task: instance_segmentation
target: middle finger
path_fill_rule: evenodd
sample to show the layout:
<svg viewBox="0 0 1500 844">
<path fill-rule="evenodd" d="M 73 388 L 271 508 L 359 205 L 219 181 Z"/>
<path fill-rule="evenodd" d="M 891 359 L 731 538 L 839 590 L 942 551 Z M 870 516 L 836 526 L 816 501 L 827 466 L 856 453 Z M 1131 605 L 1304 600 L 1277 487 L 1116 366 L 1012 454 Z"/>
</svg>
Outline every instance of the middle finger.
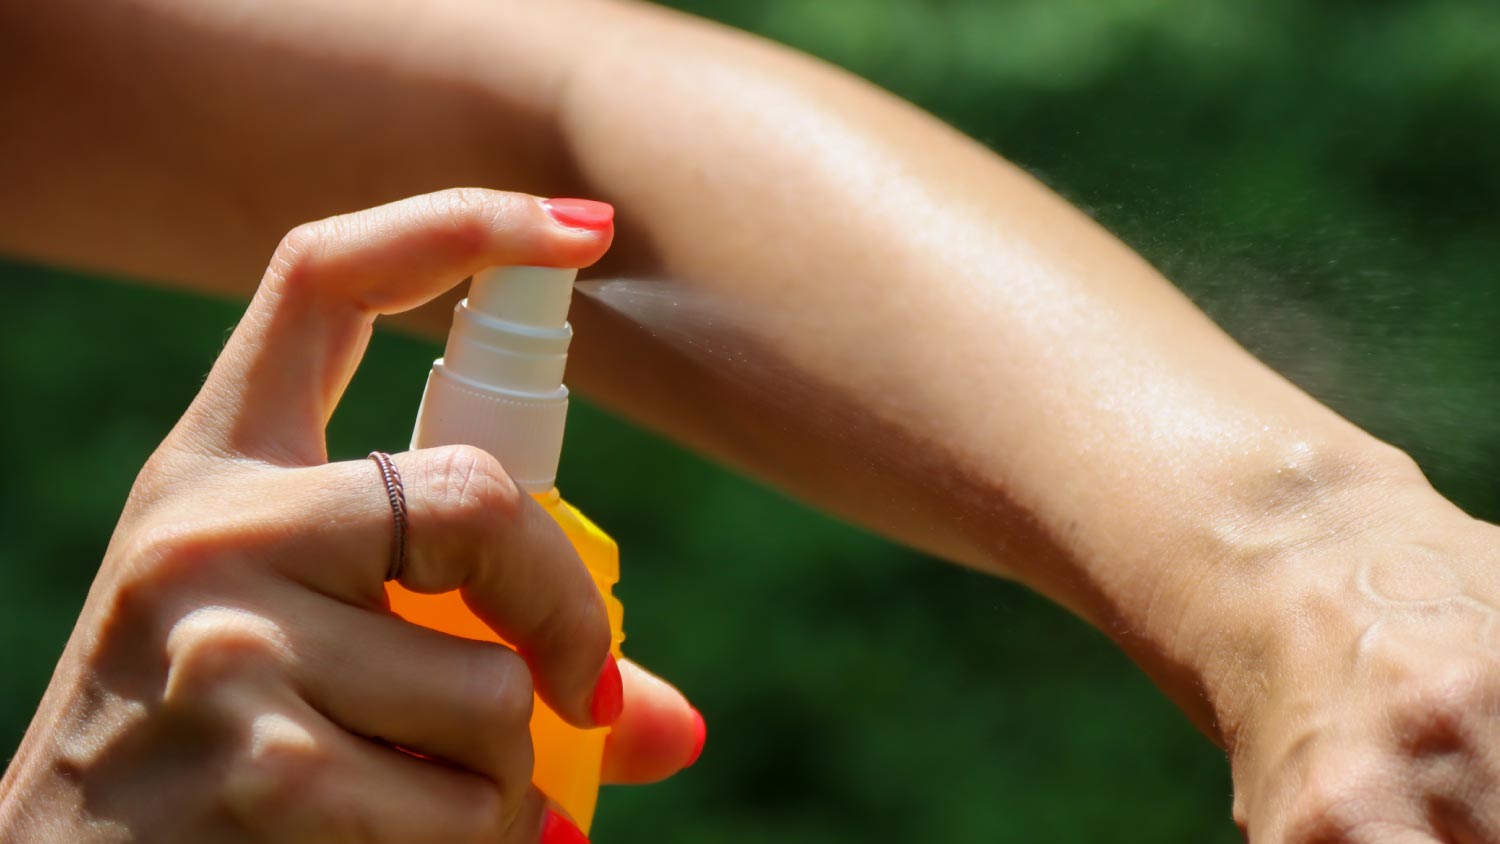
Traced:
<svg viewBox="0 0 1500 844">
<path fill-rule="evenodd" d="M 459 590 L 475 615 L 516 650 L 530 666 L 538 694 L 565 719 L 580 727 L 597 726 L 591 704 L 609 655 L 610 631 L 603 600 L 589 573 L 559 527 L 536 502 L 519 490 L 494 458 L 472 447 L 451 446 L 394 455 L 408 506 L 407 550 L 402 585 L 419 593 Z M 293 509 L 296 526 L 288 535 L 288 548 L 277 556 L 280 569 L 293 579 L 334 598 L 364 608 L 384 605 L 384 577 L 393 547 L 393 515 L 376 466 L 368 460 L 276 472 L 266 494 Z"/>
</svg>

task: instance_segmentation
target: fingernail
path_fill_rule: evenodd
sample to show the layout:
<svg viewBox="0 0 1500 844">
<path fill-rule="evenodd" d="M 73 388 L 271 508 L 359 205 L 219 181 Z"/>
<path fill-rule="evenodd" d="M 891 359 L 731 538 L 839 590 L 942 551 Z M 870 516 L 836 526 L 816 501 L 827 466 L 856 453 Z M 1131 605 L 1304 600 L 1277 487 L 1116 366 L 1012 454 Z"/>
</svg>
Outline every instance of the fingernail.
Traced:
<svg viewBox="0 0 1500 844">
<path fill-rule="evenodd" d="M 687 768 L 692 766 L 697 762 L 703 751 L 706 741 L 706 723 L 702 715 L 697 709 L 693 708 L 692 713 L 694 720 L 695 744 L 692 752 L 683 767 Z"/>
<path fill-rule="evenodd" d="M 541 203 L 548 213 L 560 224 L 567 227 L 595 231 L 606 230 L 612 225 L 614 210 L 611 204 L 592 200 L 571 198 L 554 198 L 545 200 Z"/>
<path fill-rule="evenodd" d="M 540 839 L 541 844 L 589 844 L 588 838 L 572 823 L 566 818 L 554 810 L 547 809 Z"/>
<path fill-rule="evenodd" d="M 613 725 L 619 718 L 623 709 L 624 701 L 622 677 L 615 656 L 609 654 L 596 684 L 591 703 L 591 714 L 596 725 L 603 726 Z"/>
</svg>

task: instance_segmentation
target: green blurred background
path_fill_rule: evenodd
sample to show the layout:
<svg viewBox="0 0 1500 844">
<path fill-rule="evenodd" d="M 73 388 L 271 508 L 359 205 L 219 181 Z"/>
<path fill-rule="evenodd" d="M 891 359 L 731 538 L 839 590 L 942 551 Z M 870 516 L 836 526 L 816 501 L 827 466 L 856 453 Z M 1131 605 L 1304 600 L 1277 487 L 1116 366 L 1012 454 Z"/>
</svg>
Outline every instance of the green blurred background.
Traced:
<svg viewBox="0 0 1500 844">
<path fill-rule="evenodd" d="M 1496 292 L 1500 195 L 1500 6 L 1490 1 L 1414 3 L 1340 0 L 683 0 L 674 4 L 806 49 L 913 99 L 1031 170 L 1141 250 L 1255 352 L 1353 419 L 1416 454 L 1438 486 L 1478 516 L 1500 519 L 1500 298 Z M 670 784 L 608 793 L 596 831 L 599 841 L 719 842 L 1234 841 L 1224 760 L 1102 637 L 1021 588 L 937 564 L 822 517 L 580 403 L 572 416 L 562 482 L 569 495 L 622 541 L 630 651 L 687 689 L 707 715 L 711 737 L 700 765 Z M 134 473 L 195 392 L 239 307 L 26 265 L 4 263 L 0 339 L 5 457 L 0 613 L 0 747 L 17 744 L 66 637 Z M 380 335 L 333 425 L 333 455 L 346 458 L 404 446 L 434 345 Z"/>
</svg>

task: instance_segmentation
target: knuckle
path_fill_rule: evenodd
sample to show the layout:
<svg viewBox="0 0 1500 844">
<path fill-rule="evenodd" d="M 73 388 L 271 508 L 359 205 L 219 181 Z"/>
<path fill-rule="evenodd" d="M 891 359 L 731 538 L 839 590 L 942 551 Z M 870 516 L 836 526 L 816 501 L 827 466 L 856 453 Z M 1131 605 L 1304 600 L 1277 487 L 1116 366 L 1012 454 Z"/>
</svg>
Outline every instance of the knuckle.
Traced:
<svg viewBox="0 0 1500 844">
<path fill-rule="evenodd" d="M 483 450 L 470 446 L 455 446 L 440 449 L 431 464 L 428 478 L 435 500 L 451 524 L 446 527 L 465 529 L 485 535 L 515 521 L 522 513 L 523 499 L 519 489 L 497 460 Z"/>
<path fill-rule="evenodd" d="M 154 578 L 168 578 L 185 575 L 203 568 L 222 550 L 222 542 L 216 533 L 198 526 L 174 520 L 163 520 L 145 525 L 134 533 L 124 550 L 124 556 L 133 570 L 152 573 Z"/>
<path fill-rule="evenodd" d="M 168 702 L 194 703 L 205 700 L 213 700 L 237 686 L 240 680 L 259 678 L 283 671 L 291 653 L 285 636 L 274 622 L 246 611 L 220 607 L 195 609 L 171 626 L 166 638 L 166 650 L 169 667 L 164 699 Z"/>
<path fill-rule="evenodd" d="M 161 622 L 181 601 L 186 589 L 193 581 L 212 569 L 224 550 L 222 539 L 212 531 L 170 520 L 144 524 L 131 535 L 119 551 L 118 561 L 120 574 L 115 583 L 112 599 L 111 616 L 123 623 L 144 625 L 150 628 Z"/>
<path fill-rule="evenodd" d="M 218 795 L 228 814 L 246 826 L 255 827 L 287 823 L 304 826 L 314 818 L 328 819 L 333 813 L 318 810 L 326 796 L 323 790 L 330 777 L 333 760 L 326 748 L 304 727 L 284 715 L 266 713 L 256 717 L 249 726 L 227 769 Z"/>
<path fill-rule="evenodd" d="M 1393 730 L 1407 752 L 1422 754 L 1447 751 L 1462 742 L 1467 726 L 1475 714 L 1492 710 L 1497 694 L 1491 672 L 1473 660 L 1457 657 L 1448 659 L 1407 680 L 1394 698 L 1390 713 Z"/>
<path fill-rule="evenodd" d="M 426 455 L 419 471 L 421 492 L 413 498 L 409 490 L 408 501 L 419 509 L 412 516 L 413 530 L 424 538 L 415 546 L 420 549 L 403 575 L 402 585 L 420 592 L 446 591 L 462 587 L 476 576 L 476 563 L 481 562 L 520 518 L 525 503 L 520 490 L 492 455 L 470 445 L 436 448 Z"/>
<path fill-rule="evenodd" d="M 190 476 L 201 475 L 203 467 L 192 453 L 176 447 L 172 443 L 175 438 L 169 436 L 168 442 L 155 451 L 147 460 L 138 474 L 130 492 L 131 501 L 147 507 L 164 499 L 172 488 Z"/>
<path fill-rule="evenodd" d="M 544 814 L 546 810 L 545 801 L 535 789 L 528 789 L 526 793 L 513 800 L 504 808 L 505 814 L 500 820 L 502 832 L 501 837 L 503 841 L 520 841 L 527 842 L 539 840 L 543 830 Z"/>
<path fill-rule="evenodd" d="M 1249 803 L 1244 791 L 1236 788 L 1234 794 L 1231 810 L 1231 820 L 1240 833 L 1242 838 L 1248 841 L 1250 833 L 1250 818 Z"/>
<path fill-rule="evenodd" d="M 481 252 L 488 246 L 496 220 L 500 213 L 493 192 L 478 188 L 452 188 L 427 195 L 424 209 L 436 219 L 443 221 L 443 225 L 431 227 L 434 234 L 444 240 L 447 246 L 463 253 L 474 254 Z"/>
<path fill-rule="evenodd" d="M 470 702 L 477 729 L 500 747 L 513 747 L 528 728 L 533 710 L 534 691 L 530 673 L 525 664 L 513 651 L 497 646 L 478 648 L 466 676 L 471 677 Z"/>
<path fill-rule="evenodd" d="M 108 643 L 96 654 L 101 665 L 129 667 L 133 675 L 151 677 L 155 683 L 165 681 L 171 669 L 171 659 L 163 659 L 171 632 L 188 614 L 202 607 L 206 588 L 222 555 L 221 542 L 208 531 L 166 523 L 141 525 L 117 550 L 112 550 L 107 564 L 114 569 L 110 590 L 104 606 L 101 630 Z M 139 671 L 143 658 L 152 669 L 144 675 Z"/>
<path fill-rule="evenodd" d="M 446 203 L 445 207 L 460 212 L 482 212 L 492 210 L 494 204 L 492 199 L 497 195 L 492 191 L 482 188 L 468 187 L 458 187 L 436 192 L 432 196 L 442 203 Z"/>
<path fill-rule="evenodd" d="M 422 460 L 407 476 L 407 501 L 410 506 L 413 534 L 423 538 L 413 546 L 413 555 L 400 582 L 416 592 L 444 592 L 461 588 L 475 578 L 478 565 L 519 519 L 525 500 L 497 460 L 472 445 L 452 445 L 421 452 Z"/>
<path fill-rule="evenodd" d="M 1286 840 L 1289 844 L 1339 844 L 1353 840 L 1360 831 L 1372 822 L 1372 807 L 1378 806 L 1379 772 L 1374 762 L 1360 759 L 1344 759 L 1319 765 L 1307 774 L 1289 813 Z"/>
<path fill-rule="evenodd" d="M 300 285 L 313 275 L 320 260 L 326 250 L 326 245 L 330 234 L 328 221 L 322 220 L 298 225 L 285 234 L 274 251 L 270 266 L 271 275 L 287 285 Z"/>
<path fill-rule="evenodd" d="M 1347 844 L 1358 829 L 1359 823 L 1346 812 L 1339 810 L 1336 804 L 1309 804 L 1305 806 L 1299 804 L 1291 813 L 1284 838 L 1285 844 Z"/>
<path fill-rule="evenodd" d="M 476 776 L 473 781 L 453 791 L 453 799 L 447 810 L 456 813 L 457 827 L 474 831 L 474 840 L 500 840 L 499 833 L 504 827 L 509 812 L 508 803 L 503 789 L 497 783 Z"/>
<path fill-rule="evenodd" d="M 470 649 L 460 667 L 466 680 L 461 698 L 462 714 L 454 728 L 462 730 L 483 761 L 484 782 L 494 785 L 500 799 L 512 798 L 529 786 L 535 761 L 529 731 L 534 702 L 534 690 L 531 675 L 526 665 L 514 652 L 496 645 L 477 644 Z M 495 806 L 489 816 L 498 820 L 505 807 Z"/>
</svg>

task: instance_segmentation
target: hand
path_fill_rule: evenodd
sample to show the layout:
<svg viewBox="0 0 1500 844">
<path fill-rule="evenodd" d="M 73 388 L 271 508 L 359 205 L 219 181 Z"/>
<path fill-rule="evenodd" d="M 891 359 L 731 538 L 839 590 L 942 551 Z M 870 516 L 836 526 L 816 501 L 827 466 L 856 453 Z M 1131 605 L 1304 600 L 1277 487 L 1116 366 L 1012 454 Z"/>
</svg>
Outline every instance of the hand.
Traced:
<svg viewBox="0 0 1500 844">
<path fill-rule="evenodd" d="M 438 193 L 297 228 L 283 240 L 249 309 L 191 407 L 141 472 L 50 689 L 0 790 L 0 838 L 13 842 L 477 842 L 536 842 L 544 824 L 560 827 L 534 789 L 528 723 L 534 691 L 576 726 L 594 727 L 590 704 L 608 657 L 609 630 L 601 599 L 561 531 L 490 456 L 472 448 L 450 447 L 396 455 L 411 513 L 403 586 L 425 593 L 460 589 L 470 608 L 520 650 L 447 636 L 406 623 L 387 611 L 383 580 L 391 549 L 392 515 L 376 468 L 369 460 L 327 464 L 323 429 L 364 349 L 375 316 L 413 308 L 483 267 L 500 264 L 589 265 L 609 246 L 610 233 L 569 228 L 552 219 L 540 199 L 521 195 L 464 189 Z M 661 779 L 691 761 L 701 737 L 701 720 L 673 687 L 625 663 L 626 703 L 609 746 L 606 774 L 617 782 Z"/>
<path fill-rule="evenodd" d="M 1253 844 L 1434 844 L 1494 844 L 1500 841 L 1500 528 L 1471 520 L 1422 484 L 1387 492 L 1380 503 L 1353 511 L 1343 530 L 1330 531 L 1323 541 L 1283 556 L 1275 568 L 1282 585 L 1264 592 L 1263 659 L 1244 662 L 1241 673 L 1255 673 L 1255 682 L 1241 683 L 1239 724 L 1229 739 L 1236 791 L 1235 814 Z"/>
</svg>

